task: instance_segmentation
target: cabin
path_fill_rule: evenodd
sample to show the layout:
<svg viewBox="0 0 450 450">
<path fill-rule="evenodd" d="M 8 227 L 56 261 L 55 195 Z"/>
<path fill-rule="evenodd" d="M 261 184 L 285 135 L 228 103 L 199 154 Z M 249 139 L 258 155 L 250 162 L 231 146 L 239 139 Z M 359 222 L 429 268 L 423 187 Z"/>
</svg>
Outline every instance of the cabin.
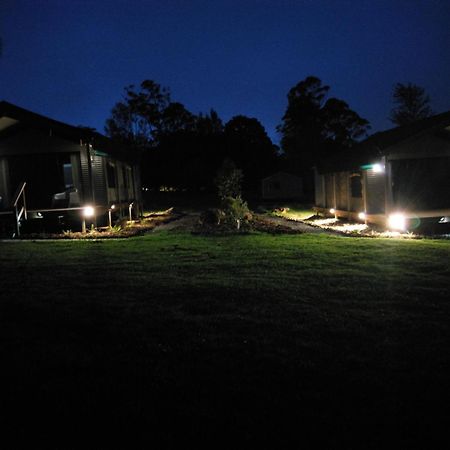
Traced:
<svg viewBox="0 0 450 450">
<path fill-rule="evenodd" d="M 265 200 L 290 200 L 303 198 L 304 193 L 302 180 L 300 177 L 284 172 L 278 172 L 267 177 L 262 180 L 262 198 Z"/>
<path fill-rule="evenodd" d="M 2 100 L 0 104 L 0 219 L 4 222 L 11 219 L 14 224 L 14 234 L 19 236 L 22 226 L 26 221 L 53 217 L 57 217 L 59 221 L 69 218 L 73 221 L 83 222 L 87 220 L 95 224 L 103 224 L 113 217 L 136 217 L 141 214 L 142 208 L 140 172 L 137 162 L 126 156 L 126 152 L 106 137 L 90 129 L 72 126 L 43 116 L 24 109 Z"/>
<path fill-rule="evenodd" d="M 424 224 L 450 223 L 450 111 L 414 123 L 374 134 L 354 147 L 338 159 L 330 160 L 315 169 L 315 209 L 319 214 L 376 224 L 392 230 L 412 230 Z"/>
</svg>

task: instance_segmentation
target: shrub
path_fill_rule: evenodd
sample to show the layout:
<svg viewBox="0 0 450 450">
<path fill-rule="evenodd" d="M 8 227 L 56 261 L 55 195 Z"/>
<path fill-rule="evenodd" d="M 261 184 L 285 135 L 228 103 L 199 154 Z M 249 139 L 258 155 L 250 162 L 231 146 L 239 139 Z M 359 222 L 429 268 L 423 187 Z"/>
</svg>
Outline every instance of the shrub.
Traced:
<svg viewBox="0 0 450 450">
<path fill-rule="evenodd" d="M 223 201 L 223 206 L 226 220 L 232 227 L 236 227 L 239 231 L 242 225 L 249 226 L 249 221 L 253 218 L 247 204 L 240 196 L 234 197 L 227 196 Z"/>
</svg>

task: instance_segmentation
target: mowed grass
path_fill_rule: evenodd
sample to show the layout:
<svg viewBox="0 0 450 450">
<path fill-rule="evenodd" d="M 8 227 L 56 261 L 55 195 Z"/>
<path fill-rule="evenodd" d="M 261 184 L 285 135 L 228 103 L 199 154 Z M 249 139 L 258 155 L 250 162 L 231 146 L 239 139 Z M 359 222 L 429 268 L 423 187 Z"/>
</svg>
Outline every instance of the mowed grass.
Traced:
<svg viewBox="0 0 450 450">
<path fill-rule="evenodd" d="M 208 445 L 214 447 L 245 448 L 258 443 L 259 448 L 382 448 L 394 443 L 400 448 L 415 448 L 432 442 L 449 421 L 450 331 L 450 243 L 446 241 L 367 239 L 320 235 L 280 235 L 254 234 L 241 236 L 207 237 L 163 232 L 118 241 L 25 242 L 0 244 L 0 326 L 3 425 L 20 444 L 23 439 L 52 448 L 137 448 L 130 443 L 142 440 L 158 449 Z"/>
</svg>

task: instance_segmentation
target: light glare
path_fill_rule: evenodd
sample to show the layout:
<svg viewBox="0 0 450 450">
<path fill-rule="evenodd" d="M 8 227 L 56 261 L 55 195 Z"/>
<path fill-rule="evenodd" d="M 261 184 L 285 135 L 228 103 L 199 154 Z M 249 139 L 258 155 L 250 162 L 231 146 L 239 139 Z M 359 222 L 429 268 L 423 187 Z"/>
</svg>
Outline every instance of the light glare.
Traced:
<svg viewBox="0 0 450 450">
<path fill-rule="evenodd" d="M 401 231 L 406 229 L 406 219 L 404 215 L 400 213 L 394 213 L 389 216 L 388 221 L 388 228 L 392 230 L 397 230 Z"/>
<path fill-rule="evenodd" d="M 372 169 L 374 173 L 379 173 L 383 172 L 383 166 L 381 164 L 377 163 L 375 164 L 373 164 Z"/>
<path fill-rule="evenodd" d="M 84 217 L 90 217 L 94 216 L 94 208 L 91 206 L 85 206 L 83 212 Z"/>
<path fill-rule="evenodd" d="M 366 214 L 364 212 L 360 212 L 358 215 L 358 218 L 361 220 L 365 220 L 366 218 Z"/>
<path fill-rule="evenodd" d="M 334 208 L 332 208 L 328 211 L 332 214 L 336 214 L 334 213 L 336 212 Z"/>
</svg>

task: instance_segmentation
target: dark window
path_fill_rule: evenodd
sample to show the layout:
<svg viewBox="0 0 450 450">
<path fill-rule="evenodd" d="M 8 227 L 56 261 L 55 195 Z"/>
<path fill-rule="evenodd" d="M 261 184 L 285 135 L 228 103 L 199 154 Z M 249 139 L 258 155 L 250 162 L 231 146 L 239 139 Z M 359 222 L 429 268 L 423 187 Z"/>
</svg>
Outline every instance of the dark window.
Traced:
<svg viewBox="0 0 450 450">
<path fill-rule="evenodd" d="M 355 198 L 361 198 L 362 196 L 362 187 L 361 178 L 358 174 L 357 176 L 352 176 L 350 180 L 351 182 L 351 196 Z"/>
<path fill-rule="evenodd" d="M 107 165 L 107 175 L 108 185 L 110 188 L 114 188 L 116 187 L 116 183 L 115 168 L 113 164 L 108 162 Z"/>
<path fill-rule="evenodd" d="M 70 163 L 65 163 L 64 165 L 63 163 L 64 176 L 64 180 L 65 188 L 68 189 L 72 188 L 74 185 L 73 181 L 72 164 Z"/>
</svg>

